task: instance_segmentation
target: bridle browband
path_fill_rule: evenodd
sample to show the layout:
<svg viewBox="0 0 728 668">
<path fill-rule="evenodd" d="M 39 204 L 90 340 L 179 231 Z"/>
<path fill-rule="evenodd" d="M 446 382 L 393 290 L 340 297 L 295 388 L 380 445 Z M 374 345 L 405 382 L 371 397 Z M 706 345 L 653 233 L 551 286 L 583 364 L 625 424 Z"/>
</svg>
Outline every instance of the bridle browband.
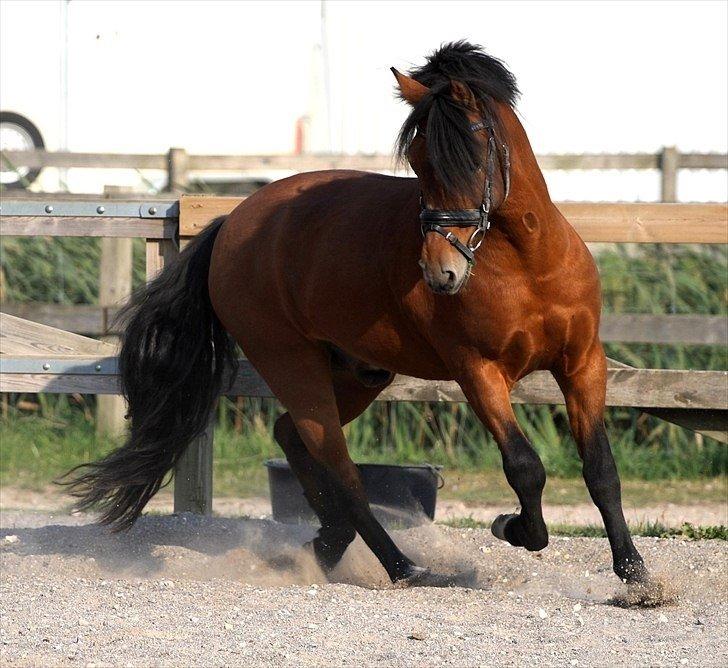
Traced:
<svg viewBox="0 0 728 668">
<path fill-rule="evenodd" d="M 457 250 L 464 256 L 470 265 L 475 265 L 475 252 L 480 246 L 490 225 L 489 217 L 492 204 L 492 186 L 495 167 L 496 149 L 496 141 L 493 126 L 481 120 L 470 125 L 471 132 L 486 130 L 488 134 L 486 161 L 486 170 L 483 197 L 479 208 L 475 209 L 447 210 L 427 209 L 424 198 L 420 193 L 420 211 L 421 230 L 423 237 L 431 231 L 440 234 Z M 503 142 L 502 147 L 503 159 L 501 163 L 505 190 L 504 201 L 508 196 L 510 181 L 509 168 L 510 170 L 508 146 Z M 465 245 L 454 234 L 445 228 L 450 227 L 467 228 L 476 227 Z"/>
</svg>

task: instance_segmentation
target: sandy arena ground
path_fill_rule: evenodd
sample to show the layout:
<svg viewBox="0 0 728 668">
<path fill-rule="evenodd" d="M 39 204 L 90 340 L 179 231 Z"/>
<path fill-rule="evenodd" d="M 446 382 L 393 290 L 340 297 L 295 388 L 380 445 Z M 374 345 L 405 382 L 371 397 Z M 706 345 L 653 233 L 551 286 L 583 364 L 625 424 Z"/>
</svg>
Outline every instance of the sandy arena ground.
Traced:
<svg viewBox="0 0 728 668">
<path fill-rule="evenodd" d="M 281 525 L 266 519 L 205 519 L 192 516 L 146 516 L 128 533 L 114 535 L 90 522 L 90 517 L 6 509 L 1 515 L 0 663 L 4 666 L 341 666 L 463 666 L 728 665 L 727 543 L 643 538 L 635 540 L 654 573 L 659 575 L 673 601 L 656 608 L 621 607 L 627 590 L 611 572 L 608 544 L 604 539 L 553 538 L 547 550 L 534 554 L 502 544 L 484 530 L 459 530 L 433 525 L 393 532 L 395 539 L 417 562 L 456 575 L 456 588 L 395 589 L 359 538 L 349 550 L 330 584 L 300 545 L 313 535 L 310 527 Z"/>
</svg>

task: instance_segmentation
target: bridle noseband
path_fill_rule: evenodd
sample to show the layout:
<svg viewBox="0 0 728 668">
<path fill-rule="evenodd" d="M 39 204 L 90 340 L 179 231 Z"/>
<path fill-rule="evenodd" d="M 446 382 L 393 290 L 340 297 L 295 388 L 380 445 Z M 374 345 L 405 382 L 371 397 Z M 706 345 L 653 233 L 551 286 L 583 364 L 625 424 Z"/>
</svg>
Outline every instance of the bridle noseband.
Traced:
<svg viewBox="0 0 728 668">
<path fill-rule="evenodd" d="M 457 250 L 464 256 L 470 265 L 475 265 L 475 252 L 480 246 L 490 225 L 489 217 L 492 204 L 492 185 L 495 167 L 496 143 L 493 126 L 482 120 L 469 125 L 472 132 L 484 130 L 488 132 L 486 163 L 486 172 L 483 196 L 479 209 L 448 210 L 428 209 L 421 193 L 420 196 L 421 213 L 420 211 L 421 230 L 423 237 L 429 232 L 439 233 Z M 502 167 L 505 190 L 504 202 L 508 195 L 509 185 L 509 156 L 507 144 L 502 144 L 503 154 L 503 162 Z M 445 228 L 450 227 L 467 228 L 476 227 L 465 245 L 454 234 Z"/>
</svg>

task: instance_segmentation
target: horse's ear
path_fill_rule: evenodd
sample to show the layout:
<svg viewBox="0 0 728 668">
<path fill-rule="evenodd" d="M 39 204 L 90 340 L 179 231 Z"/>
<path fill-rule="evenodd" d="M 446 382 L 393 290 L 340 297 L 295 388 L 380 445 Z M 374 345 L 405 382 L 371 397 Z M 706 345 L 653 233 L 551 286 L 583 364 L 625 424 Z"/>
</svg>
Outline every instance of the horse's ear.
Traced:
<svg viewBox="0 0 728 668">
<path fill-rule="evenodd" d="M 451 94 L 454 99 L 465 106 L 474 109 L 478 107 L 476 98 L 469 87 L 462 82 L 455 80 L 451 80 L 450 83 Z"/>
<path fill-rule="evenodd" d="M 393 67 L 390 68 L 396 79 L 399 87 L 401 98 L 413 106 L 417 104 L 429 93 L 430 89 L 412 78 L 401 73 Z"/>
</svg>

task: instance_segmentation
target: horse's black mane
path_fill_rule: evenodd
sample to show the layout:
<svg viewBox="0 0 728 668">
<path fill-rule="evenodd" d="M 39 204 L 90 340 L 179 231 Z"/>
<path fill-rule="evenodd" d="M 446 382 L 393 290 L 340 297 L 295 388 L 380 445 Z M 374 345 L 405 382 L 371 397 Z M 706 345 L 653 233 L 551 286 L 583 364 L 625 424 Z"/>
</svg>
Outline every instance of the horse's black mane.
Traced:
<svg viewBox="0 0 728 668">
<path fill-rule="evenodd" d="M 438 179 L 445 188 L 456 190 L 472 186 L 474 176 L 482 161 L 482 145 L 472 131 L 464 107 L 451 96 L 451 81 L 458 81 L 467 85 L 478 103 L 486 112 L 489 122 L 497 124 L 497 116 L 490 111 L 494 100 L 514 106 L 520 93 L 514 76 L 501 61 L 486 54 L 482 48 L 464 41 L 446 43 L 427 57 L 426 64 L 409 72 L 409 76 L 431 89 L 429 93 L 415 106 L 403 125 L 397 140 L 396 153 L 399 159 L 404 161 L 418 126 L 425 128 L 428 156 Z"/>
</svg>

